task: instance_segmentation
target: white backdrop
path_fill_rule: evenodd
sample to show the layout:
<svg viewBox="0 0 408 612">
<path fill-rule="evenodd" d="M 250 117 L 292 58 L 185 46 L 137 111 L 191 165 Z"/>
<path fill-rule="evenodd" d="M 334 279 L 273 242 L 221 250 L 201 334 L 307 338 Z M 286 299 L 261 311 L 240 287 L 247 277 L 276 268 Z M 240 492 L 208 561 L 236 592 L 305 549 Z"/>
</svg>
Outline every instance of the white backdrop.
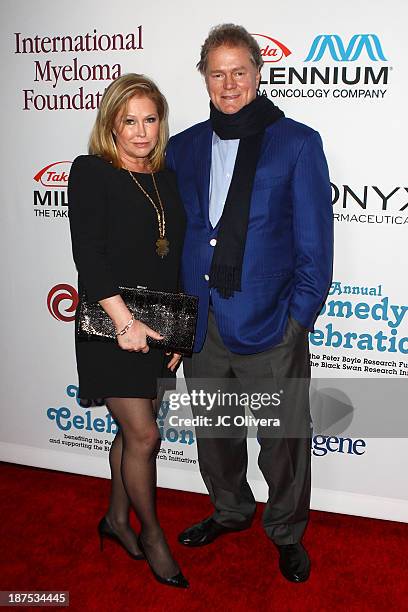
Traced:
<svg viewBox="0 0 408 612">
<path fill-rule="evenodd" d="M 208 98 L 201 78 L 195 69 L 200 47 L 212 24 L 230 21 L 242 24 L 257 37 L 266 57 L 261 89 L 290 116 L 317 129 L 322 134 L 331 174 L 335 220 L 335 257 L 334 284 L 314 334 L 310 338 L 314 376 L 320 379 L 330 378 L 330 388 L 336 388 L 336 379 L 382 379 L 385 417 L 392 421 L 394 409 L 404 410 L 400 395 L 388 383 L 408 381 L 407 290 L 405 266 L 408 217 L 405 149 L 407 134 L 406 112 L 408 52 L 405 25 L 408 14 L 404 1 L 346 0 L 335 5 L 320 0 L 274 5 L 263 1 L 254 7 L 242 0 L 196 4 L 182 0 L 171 3 L 160 0 L 147 4 L 132 0 L 119 0 L 115 3 L 85 0 L 80 3 L 57 3 L 50 0 L 3 0 L 1 4 L 1 58 L 3 91 L 1 121 L 1 260 L 3 264 L 2 335 L 4 342 L 0 451 L 1 460 L 108 477 L 107 453 L 115 429 L 104 407 L 83 408 L 76 401 L 76 370 L 73 345 L 76 273 L 72 262 L 67 213 L 66 185 L 71 160 L 85 152 L 98 98 L 111 79 L 126 72 L 142 72 L 156 80 L 169 101 L 171 134 L 208 117 Z M 385 438 L 368 428 L 357 436 L 314 437 L 312 508 L 408 521 L 405 431 L 399 430 Z M 164 412 L 161 422 L 163 442 L 159 460 L 159 483 L 163 486 L 204 492 L 197 466 L 194 432 L 179 434 L 167 426 Z M 256 465 L 257 441 L 251 439 L 249 475 L 257 500 L 266 500 L 266 487 Z"/>
</svg>

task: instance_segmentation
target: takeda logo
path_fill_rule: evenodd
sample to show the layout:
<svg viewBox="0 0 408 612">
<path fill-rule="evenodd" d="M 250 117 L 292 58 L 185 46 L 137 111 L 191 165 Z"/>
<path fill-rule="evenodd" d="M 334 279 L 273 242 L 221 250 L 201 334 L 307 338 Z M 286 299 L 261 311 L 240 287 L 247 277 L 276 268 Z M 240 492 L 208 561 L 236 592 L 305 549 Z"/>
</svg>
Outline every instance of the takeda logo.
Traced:
<svg viewBox="0 0 408 612">
<path fill-rule="evenodd" d="M 264 34 L 252 34 L 260 46 L 261 52 L 262 57 L 265 63 L 272 63 L 278 62 L 282 59 L 290 55 L 291 51 L 283 44 L 279 41 L 271 37 Z"/>
<path fill-rule="evenodd" d="M 37 184 L 37 189 L 34 189 L 33 194 L 34 213 L 36 217 L 43 218 L 68 218 L 68 200 L 67 193 L 68 181 L 72 162 L 67 160 L 50 163 L 46 165 L 32 177 Z"/>
<path fill-rule="evenodd" d="M 56 319 L 65 322 L 72 322 L 75 318 L 75 312 L 79 301 L 78 294 L 75 288 L 68 284 L 58 284 L 49 291 L 47 298 L 47 305 L 49 313 Z"/>
<path fill-rule="evenodd" d="M 379 38 L 376 34 L 354 34 L 346 46 L 340 36 L 336 34 L 319 34 L 313 41 L 309 52 L 305 60 L 316 62 L 322 59 L 327 50 L 334 61 L 343 62 L 355 61 L 359 59 L 364 49 L 370 61 L 387 61 L 384 55 Z"/>
<path fill-rule="evenodd" d="M 34 177 L 34 180 L 46 187 L 67 187 L 70 168 L 72 162 L 68 161 L 58 161 L 50 164 L 41 169 Z"/>
</svg>

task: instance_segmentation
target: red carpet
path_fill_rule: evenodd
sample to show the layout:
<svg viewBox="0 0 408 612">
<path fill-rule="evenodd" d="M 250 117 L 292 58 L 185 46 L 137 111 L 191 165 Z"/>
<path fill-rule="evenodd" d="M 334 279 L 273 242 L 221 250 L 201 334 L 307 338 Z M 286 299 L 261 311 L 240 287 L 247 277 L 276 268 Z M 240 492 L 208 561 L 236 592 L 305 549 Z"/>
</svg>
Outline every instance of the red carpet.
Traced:
<svg viewBox="0 0 408 612">
<path fill-rule="evenodd" d="M 199 549 L 187 549 L 176 542 L 177 532 L 210 513 L 209 499 L 203 495 L 160 489 L 158 496 L 161 520 L 176 556 L 191 585 L 189 590 L 181 591 L 160 585 L 154 581 L 145 563 L 131 560 L 115 543 L 106 541 L 104 553 L 100 553 L 96 526 L 106 507 L 110 484 L 108 480 L 0 463 L 0 490 L 2 509 L 0 525 L 1 565 L 0 590 L 70 590 L 70 611 L 116 611 L 218 611 L 263 610 L 280 611 L 361 611 L 408 610 L 408 525 L 313 511 L 304 541 L 312 558 L 312 574 L 308 582 L 299 585 L 286 582 L 277 569 L 277 553 L 260 528 L 261 503 L 251 531 L 225 536 L 210 546 Z"/>
</svg>

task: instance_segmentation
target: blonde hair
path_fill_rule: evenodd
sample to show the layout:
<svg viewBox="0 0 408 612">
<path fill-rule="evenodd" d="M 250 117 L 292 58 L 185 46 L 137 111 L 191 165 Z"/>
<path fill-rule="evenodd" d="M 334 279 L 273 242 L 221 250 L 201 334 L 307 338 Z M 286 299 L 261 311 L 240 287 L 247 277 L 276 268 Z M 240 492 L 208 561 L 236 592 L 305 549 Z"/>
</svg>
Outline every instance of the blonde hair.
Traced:
<svg viewBox="0 0 408 612">
<path fill-rule="evenodd" d="M 160 170 L 164 167 L 164 156 L 168 138 L 168 107 L 166 99 L 152 80 L 142 74 L 130 73 L 122 76 L 112 82 L 106 90 L 101 100 L 96 120 L 91 133 L 88 148 L 89 153 L 103 158 L 112 163 L 114 167 L 121 168 L 122 164 L 117 149 L 113 130 L 117 115 L 125 113 L 128 101 L 135 96 L 142 97 L 146 96 L 155 103 L 159 119 L 159 131 L 158 142 L 148 157 L 153 172 Z"/>
</svg>

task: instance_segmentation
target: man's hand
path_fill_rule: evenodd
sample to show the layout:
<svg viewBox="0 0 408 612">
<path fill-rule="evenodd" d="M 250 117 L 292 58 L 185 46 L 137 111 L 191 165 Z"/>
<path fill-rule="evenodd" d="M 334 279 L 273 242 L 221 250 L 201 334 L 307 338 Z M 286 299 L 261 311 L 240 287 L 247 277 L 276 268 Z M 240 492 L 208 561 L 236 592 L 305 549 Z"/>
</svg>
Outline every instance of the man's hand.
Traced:
<svg viewBox="0 0 408 612">
<path fill-rule="evenodd" d="M 171 370 L 172 372 L 176 369 L 180 362 L 182 358 L 182 355 L 177 353 L 173 353 L 172 357 L 167 366 L 167 368 Z M 167 353 L 165 354 L 169 355 L 172 353 Z"/>
</svg>

